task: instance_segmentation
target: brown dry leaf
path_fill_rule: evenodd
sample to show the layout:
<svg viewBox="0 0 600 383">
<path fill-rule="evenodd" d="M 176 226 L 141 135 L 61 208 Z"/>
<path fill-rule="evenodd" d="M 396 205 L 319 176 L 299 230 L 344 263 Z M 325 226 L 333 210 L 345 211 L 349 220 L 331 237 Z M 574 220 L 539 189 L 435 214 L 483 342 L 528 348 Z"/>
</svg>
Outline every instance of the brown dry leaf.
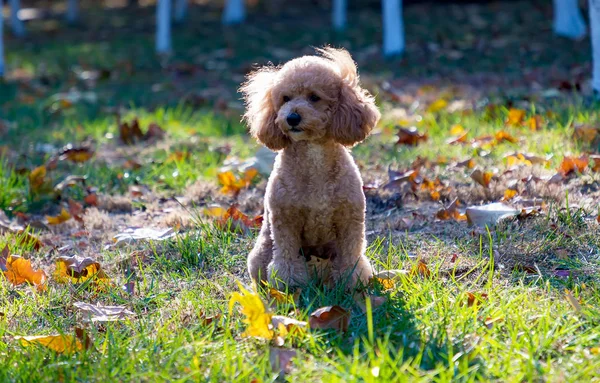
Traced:
<svg viewBox="0 0 600 383">
<path fill-rule="evenodd" d="M 489 188 L 490 183 L 493 178 L 493 173 L 488 171 L 483 171 L 479 169 L 475 169 L 471 174 L 470 177 L 479 184 L 485 188 Z"/>
<path fill-rule="evenodd" d="M 431 276 L 431 272 L 427 266 L 427 265 L 423 260 L 419 259 L 417 263 L 411 270 L 410 275 L 413 276 L 417 275 L 423 277 L 427 278 Z"/>
<path fill-rule="evenodd" d="M 94 305 L 82 302 L 75 302 L 74 306 L 78 308 L 84 315 L 84 320 L 94 322 L 105 322 L 121 320 L 136 315 L 124 306 L 112 306 Z"/>
<path fill-rule="evenodd" d="M 427 142 L 428 138 L 427 134 L 422 133 L 418 132 L 417 128 L 413 127 L 407 128 L 400 127 L 397 134 L 398 138 L 397 145 L 401 145 L 416 146 L 422 142 Z"/>
<path fill-rule="evenodd" d="M 464 167 L 468 169 L 472 169 L 476 166 L 475 161 L 473 158 L 469 158 L 469 159 L 463 161 L 457 162 L 454 166 L 458 168 L 459 167 Z"/>
<path fill-rule="evenodd" d="M 507 141 L 513 143 L 518 143 L 518 139 L 514 137 L 508 133 L 504 131 L 500 131 L 495 134 L 495 139 L 497 143 L 501 143 L 505 141 Z"/>
<path fill-rule="evenodd" d="M 474 148 L 489 148 L 493 147 L 496 143 L 496 141 L 494 137 L 490 135 L 485 135 L 476 138 L 472 140 L 471 145 Z"/>
<path fill-rule="evenodd" d="M 89 192 L 84 198 L 84 202 L 88 205 L 93 206 L 97 206 L 98 204 L 98 197 L 96 193 L 94 192 Z"/>
<path fill-rule="evenodd" d="M 573 308 L 578 313 L 582 311 L 582 307 L 580 302 L 579 301 L 569 290 L 565 289 L 565 296 L 567 300 Z"/>
<path fill-rule="evenodd" d="M 93 277 L 96 282 L 101 284 L 108 283 L 108 277 L 101 268 L 100 263 L 88 257 L 82 257 L 75 255 L 70 257 L 63 256 L 58 258 L 56 264 L 56 268 L 53 275 L 57 282 L 62 283 L 82 283 Z"/>
<path fill-rule="evenodd" d="M 599 172 L 600 170 L 600 155 L 590 155 L 589 159 L 593 161 L 593 165 L 591 165 L 591 167 L 592 171 L 597 172 Z"/>
<path fill-rule="evenodd" d="M 270 357 L 269 357 L 272 370 L 282 376 L 286 374 L 291 372 L 292 368 L 292 359 L 297 357 L 297 350 L 278 348 L 280 347 L 271 347 L 270 350 Z"/>
<path fill-rule="evenodd" d="M 575 126 L 573 136 L 575 139 L 586 143 L 591 143 L 597 138 L 600 133 L 599 128 L 595 126 L 589 125 L 579 125 Z"/>
<path fill-rule="evenodd" d="M 510 126 L 521 126 L 525 118 L 526 113 L 525 111 L 521 109 L 511 108 L 509 110 L 507 119 L 505 123 Z"/>
<path fill-rule="evenodd" d="M 32 192 L 37 193 L 41 191 L 46 184 L 47 186 L 48 180 L 46 179 L 47 171 L 46 167 L 42 165 L 32 170 L 29 175 L 30 187 Z"/>
<path fill-rule="evenodd" d="M 38 291 L 46 291 L 46 286 L 47 276 L 43 270 L 33 270 L 30 260 L 25 259 L 17 255 L 10 255 L 7 245 L 5 247 L 0 255 L 0 268 L 8 281 L 15 285 L 19 285 L 24 283 L 28 283 L 34 285 Z"/>
<path fill-rule="evenodd" d="M 250 168 L 245 171 L 240 179 L 235 176 L 232 171 L 229 171 L 218 173 L 218 179 L 220 184 L 223 185 L 221 192 L 225 194 L 229 193 L 233 194 L 237 194 L 242 189 L 248 187 L 251 183 L 252 179 L 259 173 L 255 168 Z"/>
<path fill-rule="evenodd" d="M 471 292 L 467 292 L 467 304 L 469 307 L 480 304 L 483 300 L 487 300 L 488 295 L 485 293 L 479 294 L 479 296 L 477 296 Z"/>
<path fill-rule="evenodd" d="M 274 288 L 269 288 L 268 292 L 270 297 L 274 299 L 276 303 L 283 304 L 295 304 L 299 297 L 302 289 L 297 289 L 294 294 L 285 293 Z"/>
<path fill-rule="evenodd" d="M 24 347 L 35 346 L 43 346 L 59 353 L 71 354 L 75 352 L 87 349 L 91 346 L 91 340 L 84 330 L 77 328 L 75 331 L 75 335 L 56 335 L 34 336 L 15 336 L 14 339 L 19 341 Z"/>
<path fill-rule="evenodd" d="M 47 223 L 51 225 L 55 225 L 63 223 L 71 219 L 71 215 L 69 213 L 66 209 L 62 208 L 61 212 L 59 215 L 55 216 L 46 216 L 47 222 Z"/>
<path fill-rule="evenodd" d="M 91 148 L 87 147 L 75 147 L 68 145 L 59 152 L 58 155 L 59 160 L 63 161 L 66 160 L 77 163 L 82 163 L 86 162 L 91 159 L 94 154 L 94 152 Z"/>
<path fill-rule="evenodd" d="M 140 128 L 138 119 L 136 118 L 130 124 L 126 122 L 119 123 L 119 137 L 121 141 L 126 145 L 133 145 L 136 141 L 141 140 L 144 136 Z"/>
<path fill-rule="evenodd" d="M 571 157 L 566 155 L 563 160 L 559 166 L 558 170 L 564 177 L 574 172 L 582 173 L 588 165 L 589 160 L 586 156 L 582 156 L 578 158 Z"/>
<path fill-rule="evenodd" d="M 347 331 L 351 315 L 349 311 L 339 306 L 335 305 L 319 308 L 310 314 L 309 323 L 310 328 L 315 329 L 333 329 L 344 332 Z"/>
<path fill-rule="evenodd" d="M 200 312 L 199 318 L 203 326 L 208 326 L 212 324 L 214 322 L 216 323 L 221 317 L 221 313 L 217 313 L 211 316 L 207 316 L 204 312 Z"/>
<path fill-rule="evenodd" d="M 79 222 L 83 222 L 83 220 L 82 216 L 84 212 L 83 206 L 79 203 L 71 199 L 70 198 L 68 202 L 69 206 L 69 212 L 72 217 Z"/>
</svg>

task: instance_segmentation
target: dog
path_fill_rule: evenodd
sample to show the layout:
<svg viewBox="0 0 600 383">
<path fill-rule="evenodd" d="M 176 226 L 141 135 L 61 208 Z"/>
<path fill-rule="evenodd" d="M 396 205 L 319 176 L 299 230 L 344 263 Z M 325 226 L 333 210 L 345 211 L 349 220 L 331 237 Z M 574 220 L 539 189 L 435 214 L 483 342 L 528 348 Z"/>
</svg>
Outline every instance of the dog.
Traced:
<svg viewBox="0 0 600 383">
<path fill-rule="evenodd" d="M 278 154 L 266 188 L 263 223 L 255 245 L 248 257 L 248 272 L 255 282 L 267 282 L 272 285 L 303 286 L 316 276 L 329 286 L 342 283 L 353 289 L 359 282 L 366 284 L 374 272 L 366 255 L 365 218 L 366 204 L 360 172 L 348 149 L 364 140 L 380 120 L 380 113 L 371 94 L 360 86 L 356 65 L 347 50 L 327 47 L 317 50 L 318 55 L 296 58 L 279 67 L 265 66 L 251 73 L 240 89 L 245 101 L 246 111 L 243 117 L 249 128 L 249 133 L 261 143 Z"/>
</svg>

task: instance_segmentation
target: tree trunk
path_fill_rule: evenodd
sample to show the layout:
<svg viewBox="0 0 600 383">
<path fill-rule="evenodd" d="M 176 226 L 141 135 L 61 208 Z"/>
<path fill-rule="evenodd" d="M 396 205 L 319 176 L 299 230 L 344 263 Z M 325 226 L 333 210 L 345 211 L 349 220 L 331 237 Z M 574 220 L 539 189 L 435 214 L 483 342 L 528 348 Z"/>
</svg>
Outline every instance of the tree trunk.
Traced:
<svg viewBox="0 0 600 383">
<path fill-rule="evenodd" d="M 404 29 L 402 11 L 402 0 L 382 0 L 383 26 L 383 54 L 388 57 L 401 54 L 404 51 L 405 45 Z"/>
</svg>

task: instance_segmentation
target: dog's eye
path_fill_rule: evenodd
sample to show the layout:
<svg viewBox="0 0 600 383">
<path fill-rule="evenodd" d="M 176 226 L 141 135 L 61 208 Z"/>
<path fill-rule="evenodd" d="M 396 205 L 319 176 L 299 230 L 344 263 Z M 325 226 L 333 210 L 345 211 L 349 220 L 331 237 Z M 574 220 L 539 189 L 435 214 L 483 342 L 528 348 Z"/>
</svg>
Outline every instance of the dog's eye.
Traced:
<svg viewBox="0 0 600 383">
<path fill-rule="evenodd" d="M 309 97 L 309 100 L 312 102 L 316 102 L 320 101 L 321 98 L 315 94 L 311 94 Z"/>
<path fill-rule="evenodd" d="M 283 96 L 283 102 L 286 103 L 290 101 L 290 97 L 286 96 Z"/>
</svg>

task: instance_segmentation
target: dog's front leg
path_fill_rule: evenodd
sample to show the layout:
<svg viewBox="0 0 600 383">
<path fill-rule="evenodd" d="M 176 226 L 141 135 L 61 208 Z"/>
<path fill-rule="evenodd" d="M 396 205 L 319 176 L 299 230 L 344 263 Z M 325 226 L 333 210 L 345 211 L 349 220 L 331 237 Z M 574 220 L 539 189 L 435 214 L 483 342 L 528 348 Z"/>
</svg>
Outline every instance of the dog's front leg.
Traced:
<svg viewBox="0 0 600 383">
<path fill-rule="evenodd" d="M 353 209 L 348 209 L 336 215 L 336 239 L 337 253 L 336 257 L 333 261 L 332 276 L 336 283 L 345 283 L 347 288 L 354 288 L 360 280 L 365 286 L 372 276 L 372 268 L 368 259 L 365 254 L 366 245 L 365 228 L 365 218 L 364 211 L 360 207 Z"/>
<path fill-rule="evenodd" d="M 271 226 L 273 239 L 273 258 L 271 262 L 268 266 L 268 275 L 270 283 L 278 288 L 283 288 L 282 283 L 290 287 L 305 284 L 308 280 L 308 276 L 306 264 L 304 258 L 300 257 L 299 250 L 301 247 L 301 235 L 302 225 L 299 214 L 294 214 L 292 209 L 281 210 L 272 214 Z"/>
</svg>

